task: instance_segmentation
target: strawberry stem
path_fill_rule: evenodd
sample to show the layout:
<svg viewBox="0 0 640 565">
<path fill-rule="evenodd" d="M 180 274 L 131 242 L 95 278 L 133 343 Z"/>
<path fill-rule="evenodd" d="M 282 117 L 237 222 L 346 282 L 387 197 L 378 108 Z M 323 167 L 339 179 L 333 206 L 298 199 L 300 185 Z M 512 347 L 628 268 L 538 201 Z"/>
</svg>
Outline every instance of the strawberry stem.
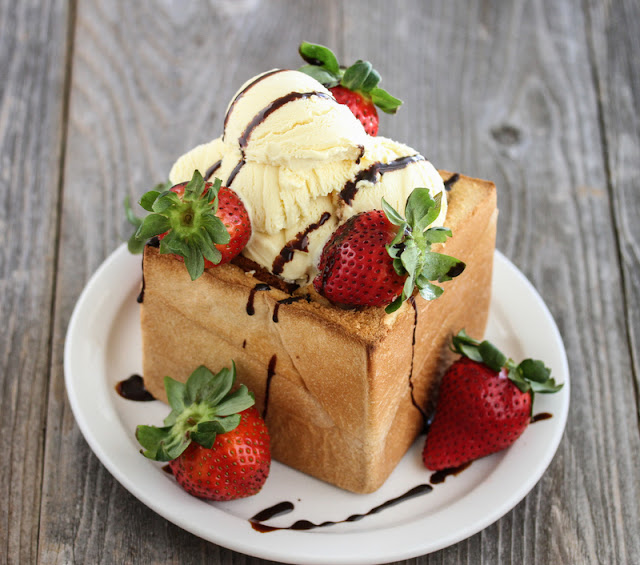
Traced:
<svg viewBox="0 0 640 565">
<path fill-rule="evenodd" d="M 165 376 L 165 388 L 172 411 L 164 421 L 164 427 L 139 425 L 136 430 L 136 437 L 144 449 L 142 453 L 145 457 L 158 461 L 171 461 L 184 452 L 193 440 L 207 449 L 212 447 L 218 434 L 229 432 L 238 426 L 241 419 L 240 412 L 254 405 L 255 401 L 253 394 L 243 385 L 231 393 L 236 375 L 235 363 L 230 369 L 224 368 L 215 375 L 204 366 L 198 367 L 191 375 L 185 384 Z"/>
<path fill-rule="evenodd" d="M 422 297 L 429 301 L 438 297 L 444 292 L 442 288 L 430 281 L 445 282 L 462 273 L 465 267 L 464 263 L 453 257 L 431 251 L 431 244 L 442 242 L 452 235 L 450 229 L 437 227 L 429 228 L 430 224 L 439 216 L 441 208 L 441 193 L 432 199 L 428 188 L 415 188 L 410 195 L 405 206 L 406 219 L 400 214 L 383 198 L 382 207 L 387 217 L 391 223 L 398 226 L 397 234 L 386 248 L 393 261 L 393 266 L 398 275 L 406 277 L 402 293 L 386 309 L 387 314 L 393 312 L 399 308 L 403 302 L 413 295 L 414 288 L 417 287 Z"/>
<path fill-rule="evenodd" d="M 564 383 L 557 384 L 551 376 L 551 370 L 545 366 L 542 361 L 528 358 L 517 364 L 512 359 L 507 357 L 493 344 L 487 340 L 479 341 L 472 338 L 462 329 L 457 335 L 452 338 L 452 350 L 477 362 L 482 363 L 497 373 L 506 368 L 507 376 L 518 388 L 522 392 L 530 392 L 533 401 L 534 393 L 553 393 L 559 391 Z"/>
</svg>

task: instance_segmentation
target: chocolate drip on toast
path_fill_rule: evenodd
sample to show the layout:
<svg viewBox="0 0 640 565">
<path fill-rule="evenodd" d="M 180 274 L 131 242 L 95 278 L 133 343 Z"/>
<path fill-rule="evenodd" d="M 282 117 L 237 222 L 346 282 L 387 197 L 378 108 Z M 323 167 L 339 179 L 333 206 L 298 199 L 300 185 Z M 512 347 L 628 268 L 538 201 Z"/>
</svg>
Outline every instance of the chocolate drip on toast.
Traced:
<svg viewBox="0 0 640 565">
<path fill-rule="evenodd" d="M 275 373 L 275 369 L 277 360 L 277 355 L 273 354 L 269 362 L 267 373 L 267 377 L 266 381 L 265 390 L 264 405 L 262 415 L 262 419 L 266 421 L 269 403 L 269 399 L 271 383 L 273 377 Z"/>
<path fill-rule="evenodd" d="M 298 301 L 306 299 L 308 303 L 312 301 L 309 295 L 298 295 L 296 296 L 292 296 L 288 298 L 280 300 L 275 304 L 272 319 L 273 323 L 278 323 L 279 319 L 278 315 L 280 306 L 284 304 L 284 305 L 291 304 Z"/>
<path fill-rule="evenodd" d="M 460 177 L 461 176 L 457 173 L 453 173 L 445 182 L 444 180 L 444 186 L 447 191 L 450 191 L 455 183 L 459 181 Z"/>
<path fill-rule="evenodd" d="M 249 296 L 247 302 L 246 309 L 246 313 L 251 316 L 255 315 L 254 300 L 256 292 L 263 291 L 267 291 L 272 289 L 268 284 L 262 283 L 258 283 L 253 287 L 249 293 Z"/>
<path fill-rule="evenodd" d="M 416 337 L 416 332 L 418 321 L 418 309 L 413 295 L 408 299 L 414 310 L 414 323 L 412 337 L 412 352 L 409 376 L 409 384 L 412 404 L 419 411 L 423 418 L 423 422 L 426 424 L 428 418 L 426 413 L 416 401 L 414 392 L 413 375 L 415 351 Z"/>
</svg>

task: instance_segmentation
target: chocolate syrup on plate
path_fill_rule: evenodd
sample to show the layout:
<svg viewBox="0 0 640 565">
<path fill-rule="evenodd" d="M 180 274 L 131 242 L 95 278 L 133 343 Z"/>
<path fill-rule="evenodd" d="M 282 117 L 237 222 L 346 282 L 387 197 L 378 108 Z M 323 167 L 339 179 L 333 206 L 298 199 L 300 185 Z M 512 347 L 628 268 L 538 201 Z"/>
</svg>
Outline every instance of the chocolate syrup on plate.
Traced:
<svg viewBox="0 0 640 565">
<path fill-rule="evenodd" d="M 453 467 L 440 470 L 433 473 L 430 478 L 430 483 L 435 485 L 443 483 L 447 477 L 452 476 L 456 476 L 470 466 L 472 462 L 470 461 L 468 462 L 456 467 Z"/>
<path fill-rule="evenodd" d="M 281 515 L 293 511 L 294 505 L 290 502 L 282 502 L 275 505 L 260 512 L 249 520 L 254 530 L 264 533 L 280 530 L 290 530 L 305 531 L 317 528 L 325 527 L 341 523 L 353 522 L 358 521 L 370 515 L 376 514 L 386 509 L 405 501 L 432 492 L 433 488 L 430 484 L 421 484 L 411 489 L 402 495 L 387 501 L 375 507 L 363 514 L 354 514 L 342 520 L 336 521 L 326 521 L 317 524 L 307 520 L 299 520 L 287 527 L 281 527 L 267 526 L 263 522 L 277 515 Z"/>
<path fill-rule="evenodd" d="M 254 301 L 255 296 L 256 292 L 261 291 L 266 291 L 271 290 L 271 287 L 265 283 L 258 283 L 250 291 L 246 307 L 246 311 L 248 315 L 252 316 L 255 314 Z"/>
<path fill-rule="evenodd" d="M 145 387 L 142 376 L 135 374 L 124 380 L 117 383 L 115 387 L 117 393 L 123 398 L 134 401 L 153 401 L 155 399 L 148 391 Z"/>
<path fill-rule="evenodd" d="M 272 273 L 275 275 L 280 275 L 284 268 L 285 264 L 292 260 L 296 250 L 304 251 L 308 251 L 308 238 L 309 234 L 322 226 L 332 215 L 328 212 L 324 212 L 318 221 L 309 225 L 309 226 L 299 233 L 291 240 L 287 242 L 279 254 L 274 260 L 272 266 Z"/>
<path fill-rule="evenodd" d="M 534 423 L 552 418 L 554 416 L 550 413 L 546 412 L 542 412 L 532 416 L 530 423 Z"/>
</svg>

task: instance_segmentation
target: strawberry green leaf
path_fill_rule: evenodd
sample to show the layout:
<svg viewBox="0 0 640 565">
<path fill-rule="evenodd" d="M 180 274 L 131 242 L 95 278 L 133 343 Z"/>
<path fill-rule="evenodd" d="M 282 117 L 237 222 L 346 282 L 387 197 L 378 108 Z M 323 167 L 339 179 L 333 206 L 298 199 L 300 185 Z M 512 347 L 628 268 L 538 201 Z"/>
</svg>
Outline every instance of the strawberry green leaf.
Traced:
<svg viewBox="0 0 640 565">
<path fill-rule="evenodd" d="M 227 396 L 227 398 L 216 407 L 216 414 L 220 416 L 225 416 L 242 411 L 252 406 L 255 402 L 253 394 L 249 392 L 246 386 L 241 385 L 236 391 Z"/>
<path fill-rule="evenodd" d="M 214 385 L 219 386 L 219 383 L 228 380 L 228 372 L 225 368 L 220 372 L 218 378 L 214 379 L 213 373 L 203 364 L 193 371 L 186 383 L 184 393 L 185 404 L 188 406 L 194 403 L 201 403 L 210 393 L 209 387 Z"/>
<path fill-rule="evenodd" d="M 167 395 L 169 404 L 174 411 L 180 412 L 184 410 L 185 406 L 185 384 L 170 377 L 166 376 L 164 379 L 164 383 L 165 391 Z"/>
<path fill-rule="evenodd" d="M 447 239 L 447 238 L 452 236 L 452 232 L 449 228 L 441 227 L 433 227 L 425 230 L 425 238 L 429 244 L 440 243 L 444 243 Z"/>
<path fill-rule="evenodd" d="M 309 43 L 310 42 L 302 42 L 299 47 L 299 53 L 304 60 L 311 66 L 319 66 L 324 68 L 328 72 L 337 75 L 340 73 L 340 67 L 337 59 L 334 53 L 329 48 L 322 45 Z"/>
<path fill-rule="evenodd" d="M 368 93 L 373 103 L 385 113 L 394 114 L 396 113 L 398 108 L 403 104 L 403 101 L 393 96 L 386 91 L 378 87 L 374 88 Z"/>
<path fill-rule="evenodd" d="M 400 226 L 406 223 L 406 220 L 382 197 L 382 207 L 385 214 L 391 223 L 395 225 Z"/>
<path fill-rule="evenodd" d="M 508 370 L 508 378 L 523 392 L 529 392 L 533 398 L 535 393 L 552 393 L 562 389 L 563 383 L 557 384 L 551 376 L 551 372 L 541 360 L 525 359 L 518 365 L 511 359 L 506 357 L 497 347 L 487 340 L 480 342 L 471 337 L 462 329 L 452 340 L 452 350 L 478 362 L 484 364 L 492 370 L 498 372 L 504 368 Z"/>
<path fill-rule="evenodd" d="M 297 70 L 313 77 L 326 87 L 331 88 L 339 84 L 353 91 L 361 93 L 365 98 L 369 99 L 384 112 L 392 114 L 396 112 L 402 101 L 394 97 L 384 90 L 378 87 L 381 77 L 368 61 L 359 60 L 348 68 L 341 67 L 334 53 L 325 46 L 303 42 L 299 48 L 300 55 L 308 64 L 301 67 Z"/>
<path fill-rule="evenodd" d="M 413 230 L 422 232 L 440 215 L 442 194 L 438 194 L 435 198 L 432 198 L 429 190 L 425 189 L 414 189 L 408 197 L 405 209 L 406 220 L 411 226 Z"/>
<path fill-rule="evenodd" d="M 508 358 L 496 347 L 490 341 L 484 340 L 478 346 L 478 350 L 485 365 L 497 372 L 499 372 L 505 364 Z"/>
<path fill-rule="evenodd" d="M 139 227 L 135 235 L 137 239 L 146 240 L 152 237 L 163 233 L 169 229 L 171 224 L 168 218 L 162 215 L 153 213 L 145 217 L 142 223 Z"/>
<path fill-rule="evenodd" d="M 298 70 L 310 76 L 322 84 L 327 88 L 331 88 L 338 85 L 340 81 L 340 78 L 327 70 L 321 67 L 313 65 L 306 65 L 298 69 Z"/>
<path fill-rule="evenodd" d="M 153 212 L 153 204 L 158 197 L 163 193 L 156 190 L 152 190 L 145 193 L 140 199 L 139 203 L 142 208 L 148 212 Z"/>
<path fill-rule="evenodd" d="M 346 70 L 341 81 L 341 85 L 355 92 L 363 92 L 363 86 L 367 80 L 367 79 L 373 68 L 370 62 L 359 60 L 357 62 Z"/>
<path fill-rule="evenodd" d="M 167 461 L 177 458 L 193 440 L 206 447 L 212 446 L 218 434 L 226 433 L 238 427 L 241 418 L 239 413 L 256 403 L 253 396 L 243 384 L 236 391 L 231 392 L 235 378 L 235 365 L 230 369 L 225 368 L 215 375 L 210 370 L 203 366 L 198 367 L 191 375 L 185 384 L 180 383 L 169 377 L 165 377 L 165 387 L 172 410 L 166 419 L 164 427 L 146 426 L 142 425 L 137 427 L 136 436 L 144 449 L 143 453 L 146 457 L 159 461 Z"/>
<path fill-rule="evenodd" d="M 432 231 L 427 238 L 428 226 L 438 217 L 441 207 L 441 196 L 431 197 L 429 189 L 423 188 L 415 188 L 410 195 L 405 206 L 406 219 L 401 216 L 386 200 L 382 199 L 382 208 L 390 222 L 399 227 L 395 237 L 386 247 L 389 256 L 393 258 L 393 267 L 397 274 L 406 277 L 400 300 L 403 301 L 411 297 L 416 286 L 424 299 L 431 300 L 442 295 L 443 289 L 430 281 L 445 282 L 460 274 L 464 269 L 464 263 L 452 257 L 430 251 L 432 241 L 442 242 L 452 231 L 445 229 Z M 386 310 L 388 314 L 398 308 L 395 300 Z"/>
</svg>

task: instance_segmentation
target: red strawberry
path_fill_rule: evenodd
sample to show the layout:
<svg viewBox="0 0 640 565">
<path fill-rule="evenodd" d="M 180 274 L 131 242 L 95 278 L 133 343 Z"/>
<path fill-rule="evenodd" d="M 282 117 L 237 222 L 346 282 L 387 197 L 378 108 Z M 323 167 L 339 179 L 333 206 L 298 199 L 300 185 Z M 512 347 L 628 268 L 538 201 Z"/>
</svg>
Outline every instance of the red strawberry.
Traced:
<svg viewBox="0 0 640 565">
<path fill-rule="evenodd" d="M 406 206 L 406 220 L 383 199 L 382 204 L 385 211 L 375 210 L 361 213 L 354 216 L 336 230 L 323 249 L 319 262 L 319 273 L 313 281 L 315 290 L 333 302 L 349 306 L 377 306 L 388 305 L 387 312 L 395 311 L 412 293 L 416 285 L 424 298 L 430 300 L 438 297 L 443 290 L 429 281 L 444 282 L 460 274 L 465 264 L 454 258 L 430 251 L 431 243 L 444 241 L 452 233 L 447 228 L 427 227 L 438 217 L 440 210 L 440 194 L 433 200 L 427 188 L 416 188 L 408 198 Z"/>
<path fill-rule="evenodd" d="M 507 448 L 519 438 L 530 422 L 534 392 L 548 393 L 555 392 L 561 388 L 550 375 L 550 370 L 540 361 L 527 359 L 518 365 L 506 357 L 488 341 L 478 342 L 462 331 L 453 340 L 454 350 L 464 355 L 449 368 L 442 381 L 435 415 L 429 430 L 423 451 L 423 460 L 426 467 L 432 470 L 438 470 L 455 467 Z"/>
<path fill-rule="evenodd" d="M 359 60 L 351 66 L 346 68 L 340 66 L 334 53 L 325 46 L 303 42 L 299 48 L 300 55 L 308 63 L 298 70 L 315 78 L 332 92 L 337 102 L 347 105 L 353 113 L 362 123 L 367 133 L 373 136 L 377 135 L 378 127 L 378 117 L 376 106 L 386 113 L 394 114 L 403 102 L 377 86 L 381 78 L 379 74 L 368 61 Z"/>
<path fill-rule="evenodd" d="M 265 424 L 255 408 L 253 395 L 242 384 L 235 392 L 230 392 L 235 379 L 235 365 L 230 369 L 223 369 L 214 376 L 204 365 L 195 370 L 184 385 L 166 376 L 165 387 L 172 411 L 164 421 L 165 427 L 137 426 L 136 438 L 144 448 L 143 455 L 157 461 L 170 461 L 170 467 L 178 483 L 190 494 L 208 500 L 224 501 L 250 496 L 260 491 L 269 474 L 271 458 L 270 453 L 270 438 Z"/>
<path fill-rule="evenodd" d="M 194 442 L 177 458 L 168 463 L 177 481 L 188 493 L 197 497 L 211 500 L 222 501 L 237 499 L 257 494 L 261 489 L 268 476 L 270 467 L 270 443 L 267 427 L 254 406 L 241 412 L 241 423 L 232 431 L 218 435 L 212 448 L 208 449 Z"/>
<path fill-rule="evenodd" d="M 138 227 L 136 232 L 129 241 L 129 249 L 133 252 L 141 251 L 145 241 L 154 236 L 158 236 L 161 241 L 160 252 L 175 254 L 183 258 L 192 280 L 198 278 L 206 268 L 228 262 L 241 252 L 251 236 L 251 224 L 247 211 L 239 197 L 231 188 L 221 187 L 221 182 L 218 178 L 214 183 L 206 183 L 197 169 L 190 182 L 178 184 L 168 190 L 160 191 L 155 189 L 146 193 L 140 200 L 140 205 L 150 213 L 141 221 L 127 208 L 128 219 Z"/>
<path fill-rule="evenodd" d="M 366 97 L 360 92 L 351 90 L 343 86 L 339 85 L 329 89 L 334 96 L 337 102 L 348 106 L 351 111 L 355 116 L 363 125 L 366 133 L 372 136 L 376 136 L 378 131 L 379 117 L 375 106 L 370 98 Z"/>
<path fill-rule="evenodd" d="M 215 214 L 222 222 L 230 237 L 230 241 L 225 244 L 219 243 L 214 246 L 221 252 L 221 259 L 218 264 L 228 263 L 244 249 L 251 235 L 251 223 L 246 208 L 235 191 L 227 187 L 221 186 L 218 193 L 218 208 Z M 170 190 L 182 198 L 187 184 L 186 182 L 173 186 Z M 210 268 L 216 265 L 205 258 L 205 268 Z M 205 190 L 210 190 L 214 185 L 208 181 L 205 185 Z M 157 236 L 162 240 L 169 232 Z"/>
</svg>

